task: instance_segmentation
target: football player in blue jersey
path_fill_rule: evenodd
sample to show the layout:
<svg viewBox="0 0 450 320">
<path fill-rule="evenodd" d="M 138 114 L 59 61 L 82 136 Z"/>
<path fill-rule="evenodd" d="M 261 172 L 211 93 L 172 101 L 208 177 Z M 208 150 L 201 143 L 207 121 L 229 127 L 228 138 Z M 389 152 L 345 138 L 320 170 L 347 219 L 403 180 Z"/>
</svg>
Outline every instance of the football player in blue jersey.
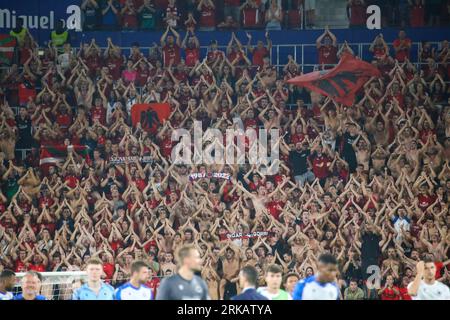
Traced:
<svg viewBox="0 0 450 320">
<path fill-rule="evenodd" d="M 12 300 L 13 298 L 12 290 L 13 290 L 16 280 L 16 276 L 14 272 L 10 270 L 4 269 L 0 274 L 0 300 Z"/>
<path fill-rule="evenodd" d="M 126 283 L 117 289 L 115 293 L 115 300 L 153 300 L 153 296 L 152 289 L 145 285 L 149 280 L 150 274 L 148 265 L 142 261 L 134 261 L 131 265 L 131 274 L 130 281 Z"/>
<path fill-rule="evenodd" d="M 293 300 L 335 300 L 339 299 L 339 288 L 336 281 L 338 269 L 336 258 L 330 254 L 322 254 L 318 260 L 318 273 L 307 278 L 299 281 L 296 286 L 293 293 Z"/>
</svg>

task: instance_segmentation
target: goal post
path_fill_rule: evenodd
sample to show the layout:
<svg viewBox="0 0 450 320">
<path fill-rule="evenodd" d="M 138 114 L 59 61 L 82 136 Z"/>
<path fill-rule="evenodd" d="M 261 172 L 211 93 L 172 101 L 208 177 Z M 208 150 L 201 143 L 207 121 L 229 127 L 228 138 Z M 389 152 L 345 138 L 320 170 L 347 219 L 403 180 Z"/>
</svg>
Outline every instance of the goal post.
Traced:
<svg viewBox="0 0 450 320">
<path fill-rule="evenodd" d="M 85 271 L 63 271 L 59 272 L 41 272 L 42 280 L 41 285 L 40 294 L 44 296 L 49 300 L 71 300 L 73 291 L 79 287 L 83 283 L 87 281 L 87 275 Z M 15 294 L 21 292 L 20 283 L 22 277 L 27 273 L 22 272 L 20 273 L 16 273 L 17 283 L 14 292 Z"/>
</svg>

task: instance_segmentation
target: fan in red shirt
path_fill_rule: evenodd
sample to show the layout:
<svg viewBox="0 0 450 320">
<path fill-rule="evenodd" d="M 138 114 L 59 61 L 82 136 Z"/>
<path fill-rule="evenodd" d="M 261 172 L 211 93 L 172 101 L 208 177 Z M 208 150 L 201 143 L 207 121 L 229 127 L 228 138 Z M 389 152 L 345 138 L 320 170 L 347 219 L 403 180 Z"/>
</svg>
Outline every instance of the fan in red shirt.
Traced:
<svg viewBox="0 0 450 320">
<path fill-rule="evenodd" d="M 218 59 L 222 59 L 225 55 L 224 52 L 218 49 L 218 44 L 216 40 L 212 40 L 210 43 L 210 46 L 207 55 L 207 61 L 208 65 L 214 64 Z"/>
<path fill-rule="evenodd" d="M 39 264 L 35 265 L 36 264 L 31 264 L 28 269 L 29 271 L 44 272 L 46 271 L 46 269 L 44 265 L 43 264 Z"/>
<path fill-rule="evenodd" d="M 109 38 L 108 45 L 107 53 L 108 55 L 106 61 L 106 66 L 108 67 L 110 75 L 111 75 L 114 81 L 117 81 L 121 76 L 122 69 L 123 63 L 123 58 L 121 54 L 121 49 L 113 46 L 110 39 Z"/>
<path fill-rule="evenodd" d="M 428 194 L 428 190 L 426 185 L 424 184 L 422 184 L 419 188 L 419 193 L 417 196 L 418 204 L 419 208 L 420 208 L 424 211 L 434 202 L 436 198 L 435 195 L 432 195 Z"/>
<path fill-rule="evenodd" d="M 271 215 L 277 220 L 278 220 L 281 213 L 283 209 L 284 203 L 285 202 L 275 199 L 273 199 L 273 200 L 267 203 L 266 202 L 266 207 Z"/>
<path fill-rule="evenodd" d="M 241 17 L 242 15 L 242 23 L 244 28 L 249 29 L 256 27 L 260 25 L 260 12 L 259 7 L 255 0 L 247 0 L 241 7 L 242 12 Z"/>
<path fill-rule="evenodd" d="M 329 168 L 331 164 L 331 160 L 328 156 L 323 153 L 323 149 L 322 146 L 318 146 L 317 148 L 316 146 L 316 154 L 311 157 L 312 169 L 313 172 L 316 178 L 318 178 L 321 182 L 325 179 L 330 175 Z"/>
<path fill-rule="evenodd" d="M 213 1 L 209 0 L 200 0 L 198 4 L 197 9 L 198 10 L 200 14 L 199 23 L 199 30 L 204 31 L 212 31 L 215 29 L 216 23 L 216 9 L 214 4 Z"/>
<path fill-rule="evenodd" d="M 156 272 L 151 269 L 150 269 L 152 273 L 152 277 L 151 278 L 146 284 L 146 286 L 153 290 L 153 294 L 156 298 L 156 293 L 161 281 Z M 165 276 L 169 276 L 172 274 L 165 274 Z"/>
<path fill-rule="evenodd" d="M 413 27 L 421 27 L 425 26 L 425 10 L 423 2 L 423 0 L 414 0 L 414 4 L 411 6 L 410 11 L 410 26 Z"/>
<path fill-rule="evenodd" d="M 258 120 L 255 117 L 255 113 L 253 109 L 249 109 L 247 112 L 246 119 L 245 117 L 244 124 L 244 128 L 246 129 L 251 128 L 256 129 L 258 124 Z"/>
<path fill-rule="evenodd" d="M 62 131 L 67 132 L 68 129 L 72 123 L 72 117 L 70 113 L 70 106 L 69 108 L 66 104 L 63 104 L 59 105 L 58 110 L 56 117 L 56 122 L 59 126 Z"/>
<path fill-rule="evenodd" d="M 45 186 L 41 188 L 41 195 L 42 195 L 39 199 L 39 206 L 40 208 L 49 207 L 53 206 L 54 202 L 55 202 L 51 195 L 47 186 L 45 184 Z"/>
<path fill-rule="evenodd" d="M 410 277 L 404 276 L 402 279 L 402 284 L 400 288 L 399 288 L 401 300 L 412 300 L 411 296 L 408 293 L 407 285 L 411 282 L 409 278 Z"/>
<path fill-rule="evenodd" d="M 400 291 L 398 287 L 394 285 L 394 279 L 392 275 L 388 275 L 386 278 L 386 282 L 384 287 L 378 292 L 381 297 L 381 300 L 400 300 L 401 294 L 400 296 Z"/>
<path fill-rule="evenodd" d="M 200 60 L 200 44 L 198 39 L 192 31 L 191 35 L 190 36 L 190 32 L 188 31 L 185 36 L 181 45 L 185 52 L 185 62 L 186 66 L 190 67 L 194 67 L 199 60 Z"/>
<path fill-rule="evenodd" d="M 102 102 L 105 103 L 100 97 L 96 97 L 94 102 L 94 106 L 91 108 L 90 112 L 92 123 L 94 123 L 98 121 L 103 125 L 107 124 L 106 123 L 106 110 Z"/>
<path fill-rule="evenodd" d="M 259 40 L 256 47 L 252 47 L 251 45 L 251 41 L 252 37 L 250 33 L 246 33 L 247 36 L 249 40 L 248 39 L 247 47 L 248 51 L 253 55 L 252 60 L 252 65 L 262 67 L 264 64 L 264 60 L 263 62 L 264 57 L 270 57 L 270 53 L 272 48 L 272 43 L 269 37 L 269 35 L 267 31 L 265 35 L 267 43 L 267 47 L 264 47 L 264 45 L 263 41 Z"/>
<path fill-rule="evenodd" d="M 227 46 L 227 57 L 228 59 L 231 63 L 232 64 L 236 66 L 241 66 L 245 64 L 250 65 L 251 65 L 251 62 L 247 57 L 243 49 L 243 47 L 241 43 L 237 38 L 234 32 L 233 32 L 230 40 Z M 240 77 L 243 71 L 242 68 L 236 68 L 236 78 Z"/>
<path fill-rule="evenodd" d="M 302 25 L 302 12 L 303 0 L 292 0 L 291 2 L 290 0 L 290 5 L 287 9 L 288 27 L 290 29 L 297 29 L 301 27 Z"/>
<path fill-rule="evenodd" d="M 168 26 L 165 32 L 162 36 L 160 41 L 163 49 L 163 56 L 164 66 L 169 66 L 170 64 L 175 65 L 179 64 L 181 60 L 180 36 L 172 27 Z M 174 35 L 168 35 L 170 30 Z"/>
<path fill-rule="evenodd" d="M 89 73 L 91 76 L 95 76 L 102 66 L 102 60 L 100 56 L 100 53 L 95 44 L 93 44 L 93 45 L 89 50 L 86 55 L 86 57 L 82 60 L 84 60 L 87 67 L 88 67 Z"/>
<path fill-rule="evenodd" d="M 106 280 L 113 279 L 113 276 L 115 271 L 115 267 L 113 263 L 112 262 L 112 257 L 108 257 L 107 254 L 102 254 L 101 258 L 103 263 L 103 270 L 106 276 L 105 278 Z"/>
<path fill-rule="evenodd" d="M 404 62 L 406 58 L 410 59 L 410 51 L 412 43 L 410 39 L 406 37 L 406 34 L 404 30 L 399 31 L 399 38 L 395 39 L 393 43 L 393 45 L 395 52 L 395 57 L 400 63 Z"/>
<path fill-rule="evenodd" d="M 20 248 L 18 257 L 15 258 L 14 265 L 14 271 L 17 272 L 23 272 L 27 270 L 26 266 L 25 265 L 25 261 L 28 260 L 27 254 L 26 250 L 23 250 L 21 249 Z M 14 259 L 14 256 L 13 257 Z"/>
<path fill-rule="evenodd" d="M 173 143 L 171 139 L 171 135 L 169 134 L 163 134 L 161 141 L 160 140 L 159 145 L 161 149 L 161 153 L 163 157 L 168 158 L 171 156 L 172 149 L 173 147 Z"/>
<path fill-rule="evenodd" d="M 363 0 L 350 0 L 348 4 L 347 5 L 347 16 L 350 22 L 350 27 L 358 27 L 365 26 L 366 24 L 366 6 Z"/>
<path fill-rule="evenodd" d="M 330 32 L 327 26 L 324 32 L 316 41 L 316 46 L 318 50 L 318 63 L 321 65 L 326 65 L 325 68 L 332 68 L 335 63 L 336 65 L 338 61 L 337 52 L 337 40 L 334 34 Z"/>
<path fill-rule="evenodd" d="M 140 87 L 144 87 L 145 86 L 150 75 L 149 65 L 148 65 L 147 61 L 143 59 L 139 63 L 137 70 L 136 84 Z"/>
<path fill-rule="evenodd" d="M 389 48 L 384 39 L 382 34 L 379 34 L 374 40 L 371 45 L 369 49 L 369 51 L 374 54 L 373 55 L 375 60 L 382 60 L 386 58 L 389 54 Z"/>
<path fill-rule="evenodd" d="M 36 95 L 37 95 L 34 81 L 30 76 L 26 75 L 23 78 L 23 82 L 21 82 L 18 86 L 19 105 L 24 106 L 27 104 L 30 99 L 30 98 L 35 99 Z"/>
<path fill-rule="evenodd" d="M 134 6 L 134 3 L 130 0 L 126 0 L 124 8 L 121 10 L 122 22 L 122 27 L 125 29 L 136 29 L 138 25 L 137 11 L 136 10 Z"/>
</svg>

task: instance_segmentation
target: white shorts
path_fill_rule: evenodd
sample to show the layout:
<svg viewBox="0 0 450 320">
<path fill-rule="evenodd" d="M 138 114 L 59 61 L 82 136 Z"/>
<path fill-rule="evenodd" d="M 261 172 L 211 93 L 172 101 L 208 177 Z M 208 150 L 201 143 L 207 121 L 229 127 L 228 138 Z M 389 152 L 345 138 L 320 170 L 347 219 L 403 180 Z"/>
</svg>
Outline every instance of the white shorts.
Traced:
<svg viewBox="0 0 450 320">
<path fill-rule="evenodd" d="M 316 6 L 316 0 L 305 0 L 304 5 L 304 10 L 307 11 L 311 10 L 315 10 Z"/>
</svg>

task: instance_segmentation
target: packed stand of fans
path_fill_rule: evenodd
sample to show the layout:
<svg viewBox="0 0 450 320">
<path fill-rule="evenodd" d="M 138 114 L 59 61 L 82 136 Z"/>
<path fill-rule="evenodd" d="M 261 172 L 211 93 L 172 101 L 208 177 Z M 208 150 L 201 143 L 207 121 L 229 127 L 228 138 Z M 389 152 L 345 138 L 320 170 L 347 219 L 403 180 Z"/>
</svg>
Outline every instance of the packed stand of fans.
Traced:
<svg viewBox="0 0 450 320">
<path fill-rule="evenodd" d="M 201 251 L 204 276 L 213 299 L 226 299 L 235 294 L 239 270 L 248 263 L 257 267 L 262 283 L 265 268 L 272 263 L 278 264 L 295 279 L 315 274 L 318 254 L 330 251 L 340 262 L 339 284 L 345 298 L 408 299 L 405 288 L 414 276 L 415 262 L 425 254 L 437 261 L 437 277 L 449 284 L 450 243 L 448 202 L 450 195 L 450 112 L 447 83 L 450 77 L 448 41 L 442 42 L 439 48 L 427 44 L 421 45 L 420 60 L 428 62 L 418 67 L 409 58 L 411 41 L 402 30 L 393 44 L 387 44 L 379 34 L 371 45 L 372 61 L 382 72 L 382 78 L 368 80 L 352 107 L 341 106 L 329 99 L 285 83 L 289 79 L 301 74 L 302 67 L 291 57 L 282 70 L 272 67 L 270 57 L 270 34 L 266 32 L 267 42 L 252 46 L 250 32 L 247 48 L 232 34 L 225 53 L 212 42 L 206 56 L 200 56 L 198 39 L 192 30 L 183 40 L 174 28 L 166 27 L 159 44 L 143 51 L 136 42 L 128 56 L 108 38 L 108 47 L 103 50 L 93 40 L 75 51 L 68 42 L 55 49 L 50 42 L 43 55 L 29 33 L 19 39 L 21 67 L 14 65 L 1 76 L 0 125 L 0 267 L 17 271 L 81 271 L 89 258 L 98 257 L 103 261 L 104 278 L 116 287 L 129 277 L 131 262 L 136 259 L 146 260 L 154 273 L 150 285 L 156 289 L 160 278 L 175 273 L 174 251 L 182 244 L 192 243 Z M 280 129 L 280 172 L 269 177 L 262 173 L 264 165 L 174 165 L 171 160 L 173 129 L 182 128 L 192 131 L 194 121 L 201 121 L 204 129 L 214 127 L 225 133 L 235 117 L 241 118 L 246 128 Z M 131 123 L 131 108 L 135 103 L 167 102 L 171 107 L 171 118 L 149 128 Z M 322 64 L 335 64 L 341 52 L 352 52 L 347 43 L 338 46 L 338 40 L 327 28 L 317 41 L 318 61 Z M 189 174 L 220 171 L 229 174 L 231 179 L 207 178 L 191 180 Z M 382 281 L 380 289 L 373 289 L 364 282 L 377 265 Z M 231 233 L 269 232 L 268 237 L 226 239 Z M 120 164 L 110 161 L 123 156 L 135 157 Z M 149 156 L 153 161 L 141 162 L 139 156 Z M 63 160 L 51 162 L 56 151 Z M 32 149 L 23 160 L 21 149 Z"/>
<path fill-rule="evenodd" d="M 265 28 L 270 30 L 316 28 L 316 12 L 318 2 L 329 2 L 325 0 L 180 0 L 85 0 L 80 3 L 84 18 L 84 30 L 160 30 L 170 26 L 175 29 L 188 30 L 194 28 L 205 31 L 216 30 L 256 29 Z M 407 27 L 440 26 L 448 25 L 450 21 L 450 0 L 398 0 L 394 1 L 366 0 L 349 0 L 346 7 L 349 27 L 365 27 L 367 18 L 366 8 L 371 5 L 377 5 L 381 8 L 382 27 L 395 26 Z"/>
</svg>

